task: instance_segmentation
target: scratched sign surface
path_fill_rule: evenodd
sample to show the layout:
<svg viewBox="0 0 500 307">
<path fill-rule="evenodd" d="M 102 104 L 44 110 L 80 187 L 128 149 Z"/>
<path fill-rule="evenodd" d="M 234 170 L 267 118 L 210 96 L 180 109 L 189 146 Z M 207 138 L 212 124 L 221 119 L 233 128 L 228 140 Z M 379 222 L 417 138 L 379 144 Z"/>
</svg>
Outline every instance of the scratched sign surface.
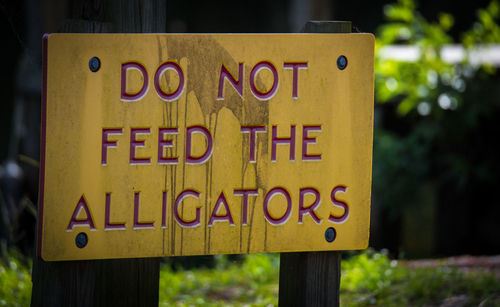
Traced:
<svg viewBox="0 0 500 307">
<path fill-rule="evenodd" d="M 368 246 L 369 232 L 373 128 L 374 38 L 369 34 L 284 34 L 257 35 L 55 34 L 44 37 L 43 121 L 39 225 L 39 255 L 46 260 L 64 260 L 172 256 L 183 255 L 363 249 Z"/>
</svg>

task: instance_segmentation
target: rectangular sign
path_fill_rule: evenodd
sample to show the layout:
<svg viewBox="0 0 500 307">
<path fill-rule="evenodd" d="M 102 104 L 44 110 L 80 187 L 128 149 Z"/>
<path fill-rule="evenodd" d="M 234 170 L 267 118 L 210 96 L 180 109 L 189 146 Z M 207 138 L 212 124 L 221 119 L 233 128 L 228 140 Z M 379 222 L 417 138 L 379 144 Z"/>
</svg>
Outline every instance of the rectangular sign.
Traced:
<svg viewBox="0 0 500 307">
<path fill-rule="evenodd" d="M 370 34 L 53 34 L 44 37 L 42 141 L 38 252 L 44 260 L 68 260 L 214 254 L 364 249 L 368 246 L 370 207 L 373 127 L 374 37 Z"/>
</svg>

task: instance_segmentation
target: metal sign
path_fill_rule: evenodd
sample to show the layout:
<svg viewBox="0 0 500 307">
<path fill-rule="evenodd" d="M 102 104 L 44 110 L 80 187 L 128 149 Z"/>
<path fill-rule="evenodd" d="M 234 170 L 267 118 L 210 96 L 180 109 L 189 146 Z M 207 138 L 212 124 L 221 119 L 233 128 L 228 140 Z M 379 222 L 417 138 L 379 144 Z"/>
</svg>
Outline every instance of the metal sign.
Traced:
<svg viewBox="0 0 500 307">
<path fill-rule="evenodd" d="M 67 260 L 213 254 L 363 249 L 368 246 L 370 205 L 373 125 L 374 39 L 371 34 L 237 34 L 233 35 L 99 34 L 55 34 L 44 37 L 44 67 L 39 226 L 39 255 L 46 260 Z"/>
</svg>

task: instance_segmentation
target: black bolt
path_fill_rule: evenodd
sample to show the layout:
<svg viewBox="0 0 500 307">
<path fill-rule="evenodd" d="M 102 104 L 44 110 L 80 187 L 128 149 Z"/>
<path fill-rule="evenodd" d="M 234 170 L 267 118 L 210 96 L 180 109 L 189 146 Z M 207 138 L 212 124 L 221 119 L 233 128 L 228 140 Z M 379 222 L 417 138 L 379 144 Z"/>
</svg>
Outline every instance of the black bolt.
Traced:
<svg viewBox="0 0 500 307">
<path fill-rule="evenodd" d="M 97 72 L 100 68 L 100 59 L 97 57 L 92 57 L 89 61 L 89 67 L 92 72 Z"/>
<path fill-rule="evenodd" d="M 79 248 L 83 248 L 87 245 L 88 241 L 88 238 L 86 234 L 82 232 L 78 234 L 75 239 L 76 246 Z"/>
<path fill-rule="evenodd" d="M 348 62 L 346 57 L 343 55 L 342 55 L 338 57 L 337 61 L 337 65 L 340 70 L 344 70 L 347 66 Z"/>
<path fill-rule="evenodd" d="M 330 227 L 325 232 L 325 237 L 326 241 L 331 243 L 332 242 L 335 240 L 336 236 L 336 232 L 334 228 Z"/>
</svg>

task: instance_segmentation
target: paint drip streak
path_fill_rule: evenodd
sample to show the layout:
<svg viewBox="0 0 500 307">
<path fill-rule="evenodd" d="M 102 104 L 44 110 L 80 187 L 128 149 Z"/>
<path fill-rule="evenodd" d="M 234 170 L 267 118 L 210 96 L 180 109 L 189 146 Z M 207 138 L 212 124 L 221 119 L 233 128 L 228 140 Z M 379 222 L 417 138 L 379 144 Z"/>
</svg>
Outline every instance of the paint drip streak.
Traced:
<svg viewBox="0 0 500 307">
<path fill-rule="evenodd" d="M 186 128 L 187 124 L 187 118 L 188 96 L 189 95 L 185 94 L 184 105 L 184 123 L 185 127 L 183 128 Z M 182 182 L 181 191 L 183 191 L 185 187 L 185 176 L 186 178 L 185 171 L 186 163 L 182 163 Z M 183 255 L 183 242 L 184 244 L 183 238 L 184 232 L 182 227 L 181 229 L 181 240 L 180 251 L 179 255 Z M 187 154 L 186 151 L 186 146 L 184 146 L 184 156 L 185 158 Z M 182 206 L 182 215 L 184 218 L 184 206 Z"/>
<path fill-rule="evenodd" d="M 245 163 L 245 150 L 244 150 L 248 144 L 246 140 L 246 138 L 242 138 L 241 162 L 241 188 L 245 188 L 245 176 L 248 163 Z M 243 199 L 241 203 L 240 216 L 240 230 L 239 237 L 240 235 L 239 244 L 239 249 L 240 253 L 242 252 L 243 236 Z M 245 117 L 245 109 L 243 105 L 242 110 L 242 119 L 240 123 L 244 121 Z"/>
<path fill-rule="evenodd" d="M 165 250 L 165 243 L 166 237 L 168 234 L 166 229 L 162 229 L 162 255 L 164 256 L 166 255 Z M 161 45 L 161 42 L 160 37 L 157 37 L 158 49 L 159 59 L 159 63 L 161 63 L 163 56 L 163 49 Z M 162 120 L 164 126 L 166 123 L 166 118 L 168 115 L 168 108 L 166 104 L 164 104 L 164 106 L 162 114 Z M 167 189 L 168 170 L 165 166 L 164 188 Z M 163 211 L 163 207 L 162 205 L 162 209 Z M 162 201 L 163 203 L 163 198 Z"/>
<path fill-rule="evenodd" d="M 207 237 L 208 209 L 208 202 L 209 174 L 209 165 L 205 166 L 205 191 L 207 191 L 207 193 L 205 193 L 205 225 L 206 225 L 204 229 L 204 253 L 207 254 L 209 249 L 208 246 Z M 209 126 L 210 124 L 211 119 L 209 116 Z M 211 163 L 210 160 L 209 163 Z"/>
<path fill-rule="evenodd" d="M 249 228 L 248 238 L 247 249 L 247 253 L 249 253 L 250 252 L 251 242 L 253 224 L 255 209 L 257 197 L 253 198 L 252 211 L 250 219 Z M 255 151 L 256 149 L 256 155 L 258 155 L 259 151 L 259 144 L 260 143 L 256 142 L 256 146 Z M 257 166 L 258 162 L 257 162 L 252 166 L 254 167 L 256 176 L 257 176 L 257 170 L 258 170 Z M 257 158 L 256 161 L 259 161 Z"/>
<path fill-rule="evenodd" d="M 209 191 L 210 195 L 210 199 L 212 199 L 213 181 L 213 160 L 212 160 L 209 165 L 210 165 L 210 189 Z M 214 139 L 217 133 L 218 115 L 218 114 L 219 113 L 215 113 L 214 127 L 213 131 Z M 209 246 L 208 253 L 210 253 L 211 243 L 211 230 L 213 229 L 209 229 Z M 210 211 L 211 211 L 214 209 L 212 208 Z"/>
</svg>

